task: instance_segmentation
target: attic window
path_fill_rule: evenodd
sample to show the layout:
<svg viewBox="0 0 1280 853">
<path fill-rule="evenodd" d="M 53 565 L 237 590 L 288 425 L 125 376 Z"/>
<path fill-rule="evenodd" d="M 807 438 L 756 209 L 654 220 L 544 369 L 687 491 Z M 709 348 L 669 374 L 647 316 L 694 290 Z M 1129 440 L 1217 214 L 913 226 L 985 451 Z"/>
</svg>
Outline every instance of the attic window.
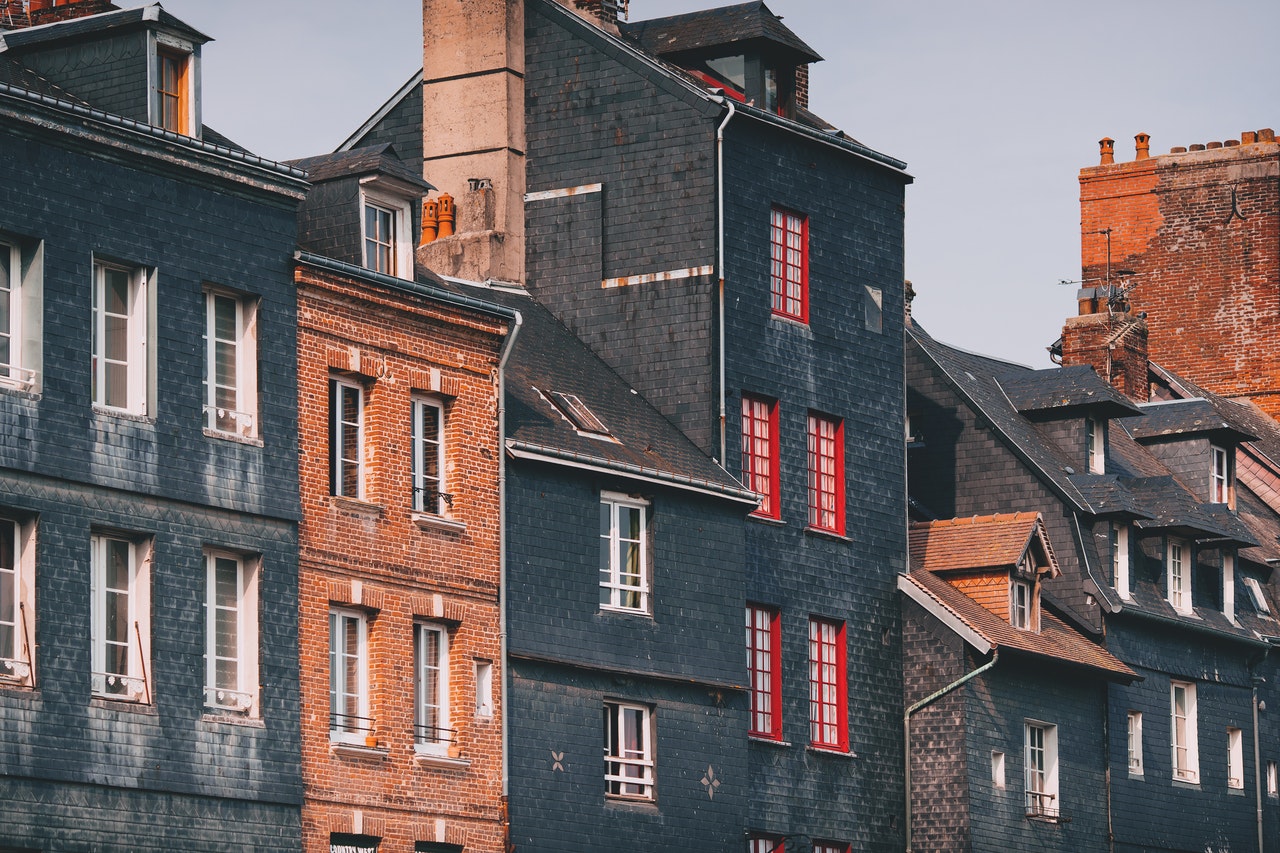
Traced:
<svg viewBox="0 0 1280 853">
<path fill-rule="evenodd" d="M 725 94 L 734 99 L 782 116 L 795 117 L 795 66 L 776 63 L 758 54 L 750 53 L 711 58 L 703 61 L 703 67 L 689 69 L 708 84 L 724 90 Z"/>
<path fill-rule="evenodd" d="M 576 395 L 552 391 L 548 391 L 547 396 L 561 413 L 581 432 L 608 436 L 611 432 L 603 423 Z"/>
<path fill-rule="evenodd" d="M 1031 585 L 1024 581 L 1018 580 L 1012 580 L 1010 588 L 1010 602 L 1009 607 L 1010 623 L 1013 627 L 1023 630 L 1034 630 L 1033 619 L 1032 592 Z"/>
<path fill-rule="evenodd" d="M 1261 614 L 1270 614 L 1270 609 L 1259 582 L 1256 578 L 1250 577 L 1244 577 L 1243 581 L 1255 611 Z"/>
<path fill-rule="evenodd" d="M 153 37 L 150 76 L 150 123 L 154 126 L 179 134 L 197 136 L 197 111 L 195 102 L 196 82 L 196 56 L 195 45 L 171 34 L 156 32 Z"/>
</svg>

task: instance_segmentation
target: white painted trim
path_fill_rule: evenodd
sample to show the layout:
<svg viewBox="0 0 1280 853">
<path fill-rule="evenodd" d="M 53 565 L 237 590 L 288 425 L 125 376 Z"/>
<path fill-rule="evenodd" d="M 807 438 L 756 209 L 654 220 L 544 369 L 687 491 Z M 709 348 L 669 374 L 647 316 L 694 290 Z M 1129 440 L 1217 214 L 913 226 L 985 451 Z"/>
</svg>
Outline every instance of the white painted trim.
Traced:
<svg viewBox="0 0 1280 853">
<path fill-rule="evenodd" d="M 601 192 L 603 188 L 603 183 L 593 183 L 593 184 L 539 191 L 528 192 L 523 196 L 526 203 L 530 202 L 569 197 L 586 194 Z"/>
<path fill-rule="evenodd" d="M 898 588 L 944 625 L 981 653 L 986 654 L 992 649 L 993 645 L 961 620 L 958 616 L 939 602 L 907 575 L 898 575 Z"/>
<path fill-rule="evenodd" d="M 661 272 L 619 277 L 602 280 L 603 289 L 668 281 L 711 275 L 716 271 L 714 265 L 704 265 L 698 267 L 686 268 Z"/>
</svg>

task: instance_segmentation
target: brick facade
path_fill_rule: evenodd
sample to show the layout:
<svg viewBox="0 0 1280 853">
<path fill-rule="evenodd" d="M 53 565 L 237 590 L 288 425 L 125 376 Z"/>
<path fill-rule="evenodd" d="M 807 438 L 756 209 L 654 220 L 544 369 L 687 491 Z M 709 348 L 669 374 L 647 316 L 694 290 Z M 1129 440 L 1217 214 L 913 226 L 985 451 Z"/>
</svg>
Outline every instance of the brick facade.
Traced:
<svg viewBox="0 0 1280 853">
<path fill-rule="evenodd" d="M 506 324 L 499 316 L 458 310 L 396 287 L 320 270 L 302 263 L 296 271 L 299 321 L 299 426 L 303 519 L 300 536 L 304 850 L 327 851 L 332 832 L 377 837 L 384 853 L 407 853 L 418 841 L 455 844 L 490 853 L 503 850 L 501 653 L 499 638 L 499 526 L 498 362 Z M 371 731 L 356 744 L 331 744 L 329 614 L 334 607 L 366 616 L 368 703 Z M 443 626 L 448 638 L 449 752 L 428 757 L 414 754 L 414 625 Z M 453 504 L 442 517 L 411 511 L 411 399 L 423 394 L 444 404 L 445 482 Z M 331 494 L 329 381 L 338 375 L 364 388 L 363 497 L 338 497 Z M 492 666 L 492 713 L 478 712 L 477 663 Z"/>
</svg>

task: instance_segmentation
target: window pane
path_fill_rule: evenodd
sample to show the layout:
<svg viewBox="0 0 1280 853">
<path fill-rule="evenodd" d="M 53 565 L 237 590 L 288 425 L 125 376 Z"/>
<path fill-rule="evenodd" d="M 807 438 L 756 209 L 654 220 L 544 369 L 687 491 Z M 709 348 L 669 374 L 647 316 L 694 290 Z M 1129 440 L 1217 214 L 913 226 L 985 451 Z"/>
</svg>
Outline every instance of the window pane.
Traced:
<svg viewBox="0 0 1280 853">
<path fill-rule="evenodd" d="M 11 522 L 0 519 L 0 658 L 13 659 L 15 655 L 17 625 L 16 594 L 16 544 L 15 525 Z"/>
</svg>

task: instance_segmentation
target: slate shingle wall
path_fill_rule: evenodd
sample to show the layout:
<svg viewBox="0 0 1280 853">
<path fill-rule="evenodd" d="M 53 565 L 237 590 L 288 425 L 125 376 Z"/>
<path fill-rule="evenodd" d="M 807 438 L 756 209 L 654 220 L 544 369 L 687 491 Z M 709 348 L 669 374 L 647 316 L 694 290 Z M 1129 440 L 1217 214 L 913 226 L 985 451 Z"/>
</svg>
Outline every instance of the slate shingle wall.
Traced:
<svg viewBox="0 0 1280 853">
<path fill-rule="evenodd" d="M 405 164 L 419 174 L 423 173 L 423 104 L 422 87 L 419 83 L 376 124 L 364 135 L 358 139 L 352 147 L 365 147 L 388 143 L 392 144 L 396 153 Z M 431 176 L 429 166 L 424 177 L 430 182 Z"/>
<path fill-rule="evenodd" d="M 22 63 L 50 81 L 101 110 L 150 124 L 148 104 L 147 32 L 140 30 L 135 31 L 41 50 L 22 56 Z"/>
</svg>

